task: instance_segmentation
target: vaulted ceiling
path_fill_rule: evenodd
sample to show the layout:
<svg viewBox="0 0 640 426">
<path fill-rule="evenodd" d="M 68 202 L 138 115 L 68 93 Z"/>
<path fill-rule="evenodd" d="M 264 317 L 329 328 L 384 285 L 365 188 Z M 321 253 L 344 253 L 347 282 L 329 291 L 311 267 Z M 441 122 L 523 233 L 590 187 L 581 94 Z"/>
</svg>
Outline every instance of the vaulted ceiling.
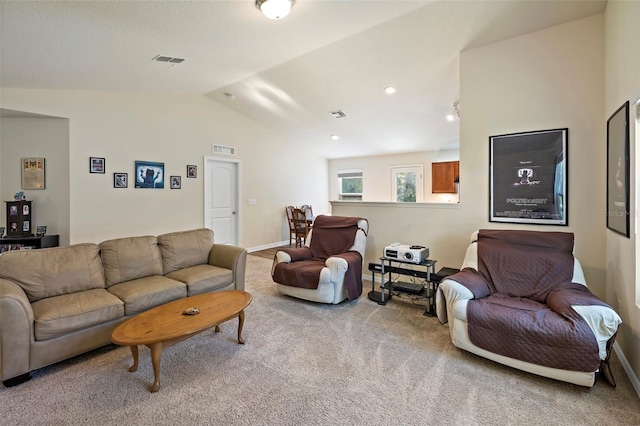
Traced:
<svg viewBox="0 0 640 426">
<path fill-rule="evenodd" d="M 444 119 L 459 99 L 459 52 L 603 12 L 607 1 L 473 1 L 297 0 L 289 16 L 279 21 L 268 20 L 258 11 L 253 0 L 208 1 L 0 1 L 0 86 L 7 88 L 188 93 L 204 95 L 277 132 L 285 141 L 330 158 L 459 148 L 459 122 Z M 186 60 L 180 63 L 153 61 L 158 55 Z M 333 118 L 331 111 L 342 110 L 347 117 Z M 394 85 L 396 93 L 388 96 L 382 89 Z M 459 105 L 464 120 L 464 104 Z"/>
</svg>

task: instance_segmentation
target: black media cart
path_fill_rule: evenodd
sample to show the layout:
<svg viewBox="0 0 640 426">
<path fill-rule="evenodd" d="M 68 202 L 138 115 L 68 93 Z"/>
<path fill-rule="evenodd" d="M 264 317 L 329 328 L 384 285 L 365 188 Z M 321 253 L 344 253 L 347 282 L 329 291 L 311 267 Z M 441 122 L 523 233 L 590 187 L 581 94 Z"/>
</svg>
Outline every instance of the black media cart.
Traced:
<svg viewBox="0 0 640 426">
<path fill-rule="evenodd" d="M 369 299 L 376 302 L 381 305 L 386 305 L 387 301 L 391 300 L 394 292 L 406 294 L 427 301 L 427 307 L 424 313 L 427 316 L 435 316 L 435 295 L 439 281 L 436 282 L 431 276 L 434 275 L 436 260 L 426 259 L 419 263 L 406 262 L 401 260 L 381 257 L 379 264 L 375 263 L 369 263 L 369 269 L 372 273 L 372 290 L 368 294 Z M 401 281 L 393 281 L 392 274 L 415 277 L 423 282 L 420 283 L 409 283 Z M 376 274 L 379 273 L 381 278 L 380 287 L 380 291 L 376 291 Z"/>
</svg>

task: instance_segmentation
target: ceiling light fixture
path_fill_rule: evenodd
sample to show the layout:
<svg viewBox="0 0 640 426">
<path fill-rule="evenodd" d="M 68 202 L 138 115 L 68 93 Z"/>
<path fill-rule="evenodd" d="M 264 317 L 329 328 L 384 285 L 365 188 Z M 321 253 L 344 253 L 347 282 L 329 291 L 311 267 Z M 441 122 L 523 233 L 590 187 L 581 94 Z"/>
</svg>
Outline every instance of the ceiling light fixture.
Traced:
<svg viewBox="0 0 640 426">
<path fill-rule="evenodd" d="M 332 134 L 331 137 L 332 140 L 338 140 L 339 138 L 339 136 L 335 134 Z"/>
<path fill-rule="evenodd" d="M 396 91 L 395 87 L 391 86 L 386 86 L 384 90 L 386 94 L 394 94 Z"/>
<path fill-rule="evenodd" d="M 286 17 L 289 13 L 292 7 L 296 0 L 256 0 L 256 6 L 267 18 L 277 20 Z"/>
<path fill-rule="evenodd" d="M 455 118 L 460 118 L 460 110 L 458 102 L 457 102 L 453 104 L 453 111 L 446 116 L 447 120 L 450 121 L 454 121 Z"/>
</svg>

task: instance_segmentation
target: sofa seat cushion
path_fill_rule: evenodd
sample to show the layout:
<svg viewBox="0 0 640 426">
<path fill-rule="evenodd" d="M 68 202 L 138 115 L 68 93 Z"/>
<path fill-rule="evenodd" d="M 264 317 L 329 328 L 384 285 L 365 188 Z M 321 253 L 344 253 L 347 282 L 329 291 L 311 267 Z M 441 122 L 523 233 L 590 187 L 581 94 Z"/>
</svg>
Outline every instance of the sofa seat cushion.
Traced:
<svg viewBox="0 0 640 426">
<path fill-rule="evenodd" d="M 124 317 L 124 302 L 104 289 L 92 289 L 43 299 L 32 303 L 35 323 L 34 329 L 36 341 L 46 340 L 69 334 L 75 331 L 88 328 L 94 325 L 101 324 L 115 319 Z"/>
<path fill-rule="evenodd" d="M 159 275 L 154 275 L 117 284 L 111 286 L 107 290 L 124 302 L 125 315 L 130 316 L 171 301 L 186 297 L 187 293 L 186 287 L 184 283 Z"/>
<path fill-rule="evenodd" d="M 191 296 L 219 289 L 233 284 L 234 280 L 233 271 L 223 268 L 207 264 L 203 264 L 175 271 L 166 275 L 166 277 L 186 283 L 188 296 Z"/>
<path fill-rule="evenodd" d="M 469 340 L 475 345 L 490 352 L 527 362 L 547 367 L 573 371 L 591 372 L 597 370 L 600 363 L 599 350 L 595 336 L 585 321 L 576 316 L 572 317 L 558 314 L 544 304 L 526 298 L 510 297 L 497 292 L 485 298 L 470 300 L 467 305 L 468 331 Z"/>
</svg>

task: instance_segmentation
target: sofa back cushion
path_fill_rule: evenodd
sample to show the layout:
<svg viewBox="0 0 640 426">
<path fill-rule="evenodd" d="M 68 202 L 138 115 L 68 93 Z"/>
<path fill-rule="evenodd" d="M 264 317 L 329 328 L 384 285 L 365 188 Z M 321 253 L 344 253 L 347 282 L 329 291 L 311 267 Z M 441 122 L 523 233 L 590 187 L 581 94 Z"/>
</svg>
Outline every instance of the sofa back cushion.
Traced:
<svg viewBox="0 0 640 426">
<path fill-rule="evenodd" d="M 206 228 L 169 233 L 158 236 L 158 241 L 162 257 L 163 269 L 163 273 L 166 274 L 177 270 L 208 263 L 209 254 L 213 245 L 213 231 Z"/>
<path fill-rule="evenodd" d="M 65 247 L 34 250 L 24 250 L 5 252 L 0 257 L 0 277 L 9 279 L 14 281 L 23 288 L 30 302 L 34 302 L 41 299 L 92 289 L 105 288 L 105 278 L 97 244 L 83 243 Z"/>
<path fill-rule="evenodd" d="M 101 255 L 107 287 L 123 282 L 154 275 L 162 275 L 162 260 L 158 243 L 157 238 L 153 236 L 141 236 L 115 239 L 105 241 L 100 244 Z"/>
</svg>

